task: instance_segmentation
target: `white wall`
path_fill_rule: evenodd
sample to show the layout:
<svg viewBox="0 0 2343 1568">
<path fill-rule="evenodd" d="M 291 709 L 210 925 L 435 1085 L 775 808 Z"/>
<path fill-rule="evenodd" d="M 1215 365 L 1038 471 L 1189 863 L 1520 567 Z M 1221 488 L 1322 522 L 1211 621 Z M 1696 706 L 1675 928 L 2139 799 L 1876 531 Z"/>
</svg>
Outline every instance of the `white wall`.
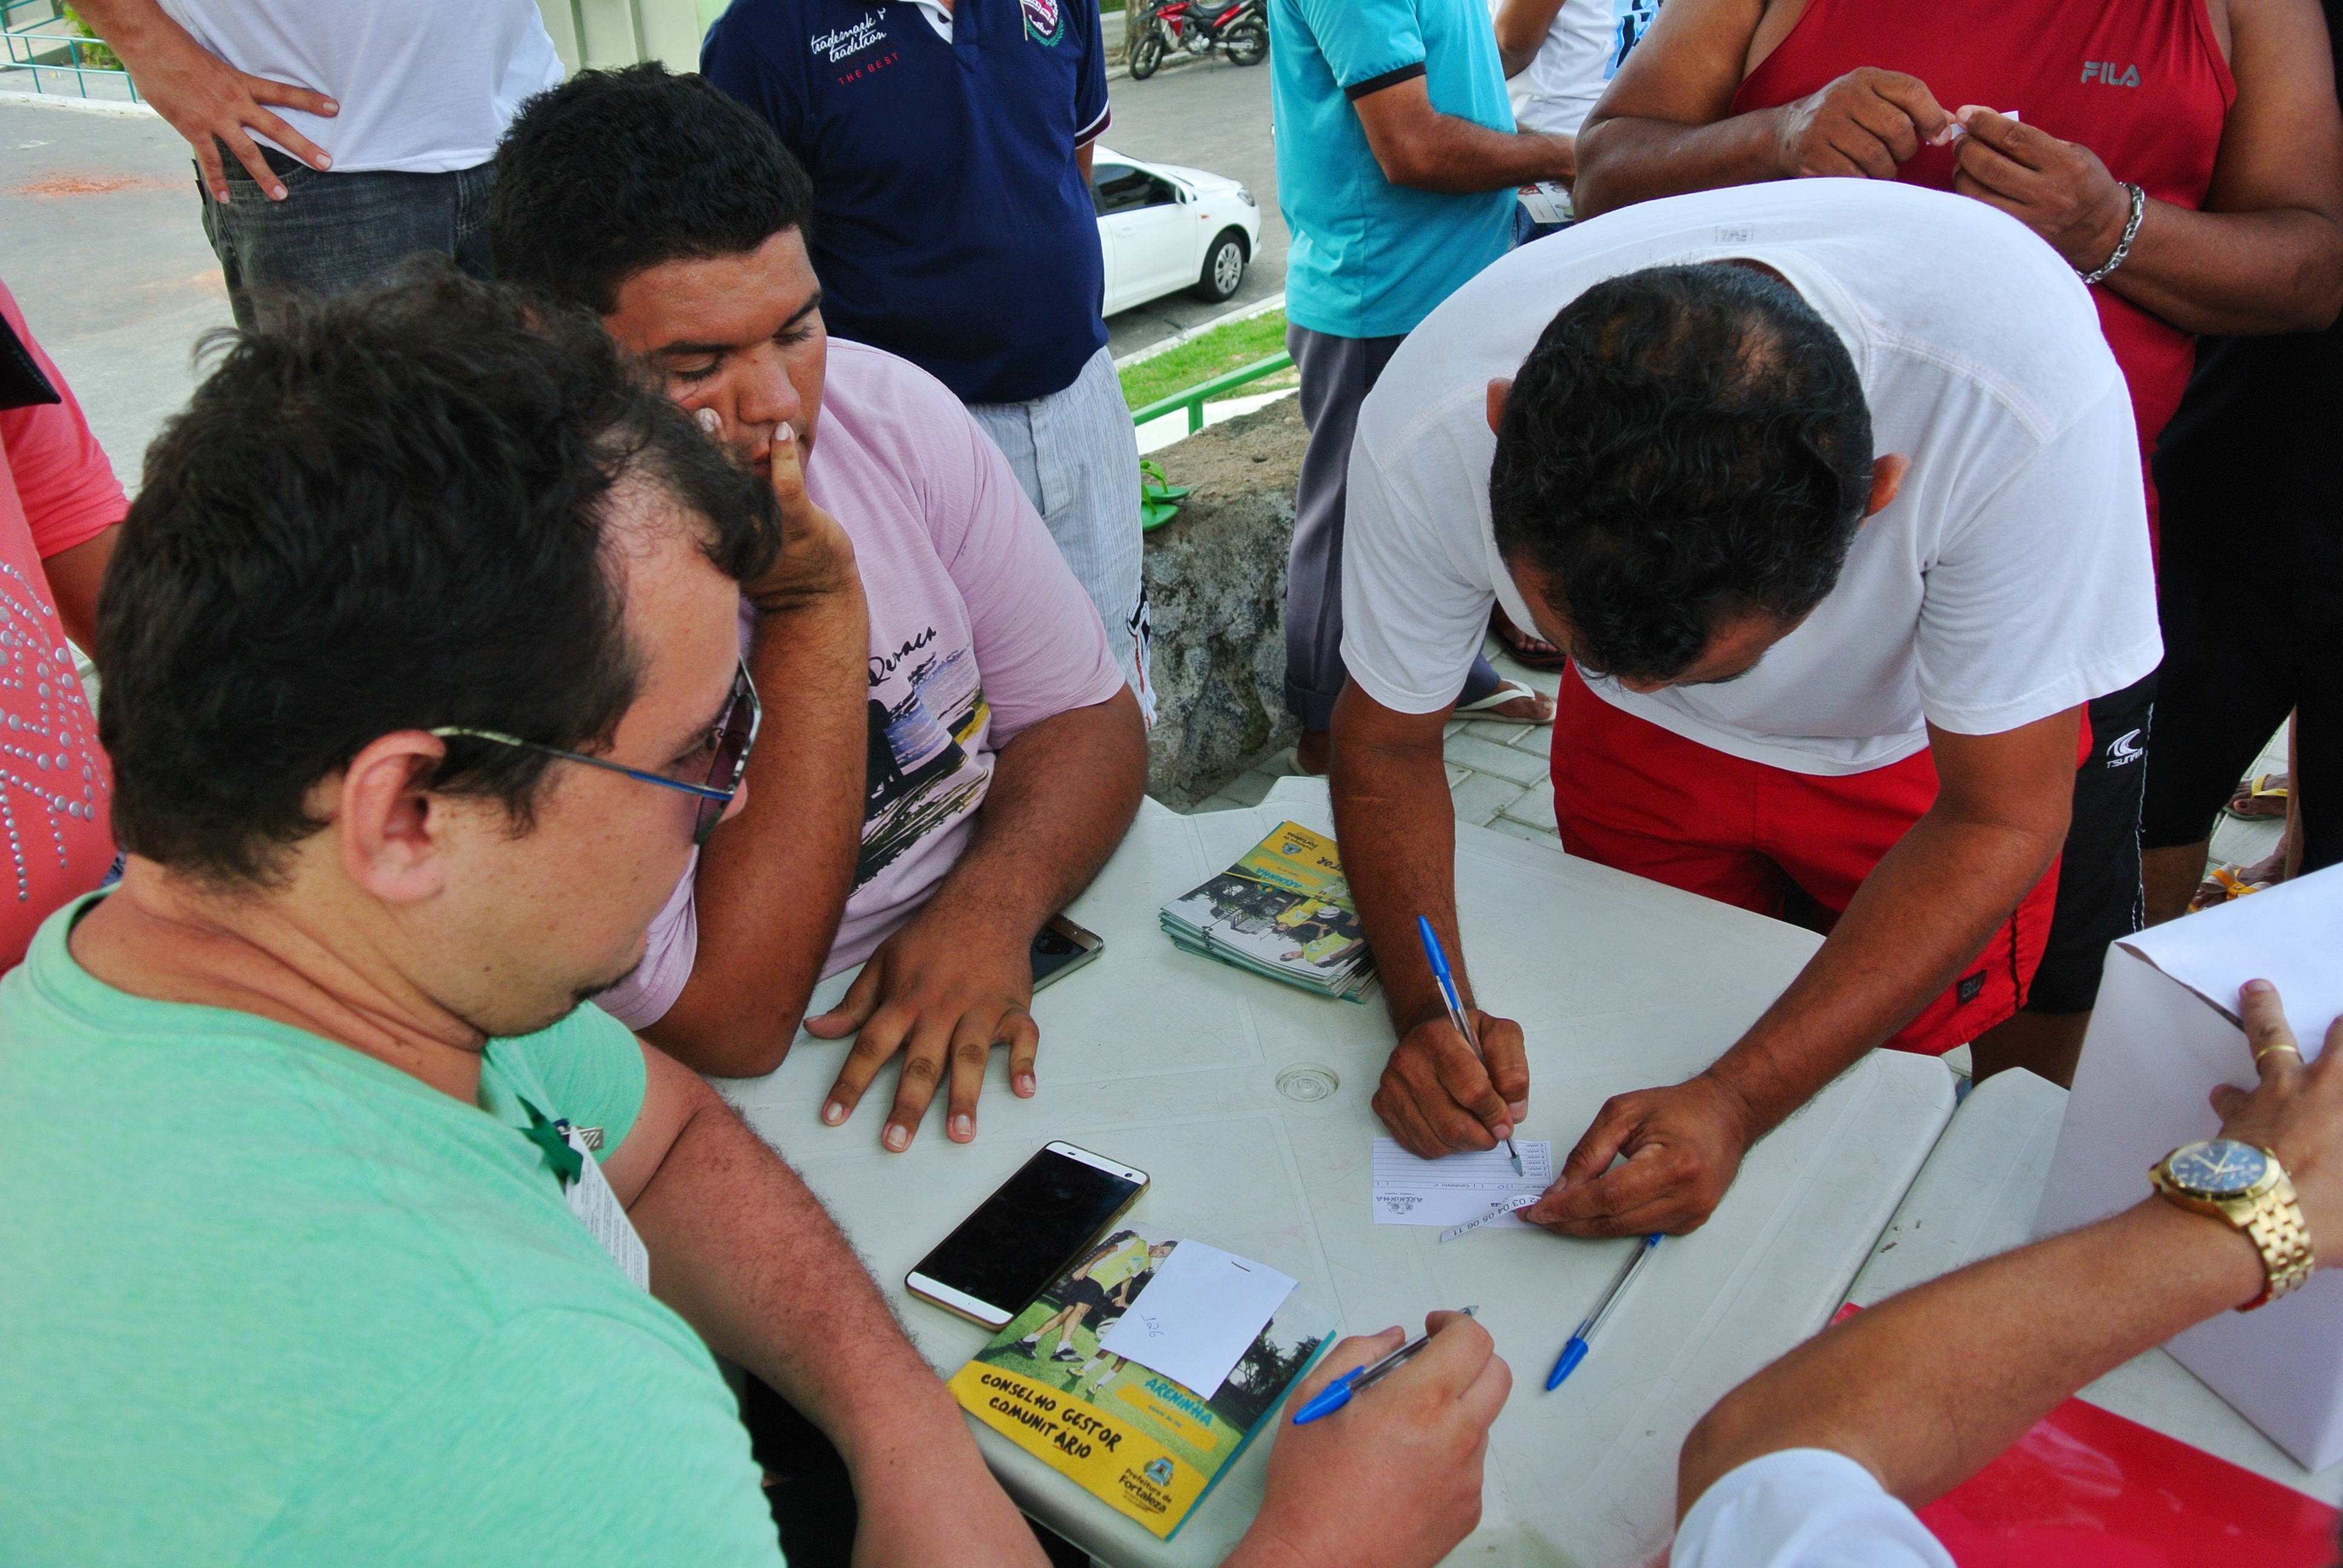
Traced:
<svg viewBox="0 0 2343 1568">
<path fill-rule="evenodd" d="M 700 36 L 729 0 L 538 0 L 539 9 L 563 62 L 569 70 L 627 65 L 648 59 L 661 59 L 675 70 L 696 70 Z"/>
</svg>

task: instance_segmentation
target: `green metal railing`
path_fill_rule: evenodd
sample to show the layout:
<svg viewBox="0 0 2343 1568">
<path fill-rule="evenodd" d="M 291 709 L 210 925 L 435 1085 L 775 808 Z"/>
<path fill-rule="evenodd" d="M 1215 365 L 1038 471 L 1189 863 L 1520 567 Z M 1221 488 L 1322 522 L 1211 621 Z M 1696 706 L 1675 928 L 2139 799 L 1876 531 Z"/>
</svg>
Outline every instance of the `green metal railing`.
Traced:
<svg viewBox="0 0 2343 1568">
<path fill-rule="evenodd" d="M 1134 426 L 1141 426 L 1185 408 L 1188 434 L 1195 434 L 1204 427 L 1204 402 L 1225 396 L 1236 388 L 1292 367 L 1292 355 L 1282 352 L 1148 404 L 1132 413 Z"/>
<path fill-rule="evenodd" d="M 29 72 L 34 93 L 48 93 L 50 82 L 70 77 L 75 95 L 90 99 L 92 81 L 121 89 L 120 97 L 130 102 L 141 101 L 135 84 L 101 41 L 67 30 L 72 25 L 55 0 L 0 0 L 0 39 L 5 39 L 5 56 L 0 56 L 0 81 L 18 71 Z M 42 14 L 34 21 L 19 24 L 14 15 L 37 7 Z M 116 98 L 116 93 L 96 94 L 99 98 Z"/>
</svg>

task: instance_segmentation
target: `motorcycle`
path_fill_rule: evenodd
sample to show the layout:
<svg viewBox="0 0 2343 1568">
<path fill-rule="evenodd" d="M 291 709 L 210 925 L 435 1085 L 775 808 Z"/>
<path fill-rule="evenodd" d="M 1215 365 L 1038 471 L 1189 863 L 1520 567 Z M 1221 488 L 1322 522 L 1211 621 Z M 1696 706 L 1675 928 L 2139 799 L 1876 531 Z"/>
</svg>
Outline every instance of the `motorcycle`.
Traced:
<svg viewBox="0 0 2343 1568">
<path fill-rule="evenodd" d="M 1233 65 L 1249 67 L 1267 58 L 1270 43 L 1264 0 L 1148 0 L 1134 15 L 1126 55 L 1131 79 L 1143 81 L 1152 75 L 1169 54 L 1182 50 L 1203 56 L 1218 46 Z"/>
</svg>

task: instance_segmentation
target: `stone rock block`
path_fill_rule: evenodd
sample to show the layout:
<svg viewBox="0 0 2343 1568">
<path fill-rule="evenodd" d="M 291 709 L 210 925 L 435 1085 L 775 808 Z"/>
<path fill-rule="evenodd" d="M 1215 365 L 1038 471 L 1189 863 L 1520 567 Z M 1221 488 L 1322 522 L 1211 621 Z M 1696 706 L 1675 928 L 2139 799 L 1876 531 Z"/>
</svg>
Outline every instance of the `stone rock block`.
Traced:
<svg viewBox="0 0 2343 1568">
<path fill-rule="evenodd" d="M 1238 777 L 1264 751 L 1292 742 L 1298 731 L 1283 703 L 1285 578 L 1300 463 L 1307 437 L 1296 398 L 1286 397 L 1153 453 L 1171 483 L 1192 487 L 1177 518 L 1146 536 L 1143 568 L 1154 632 L 1151 665 L 1159 717 L 1150 742 L 1149 793 L 1176 809 L 1186 809 Z"/>
</svg>

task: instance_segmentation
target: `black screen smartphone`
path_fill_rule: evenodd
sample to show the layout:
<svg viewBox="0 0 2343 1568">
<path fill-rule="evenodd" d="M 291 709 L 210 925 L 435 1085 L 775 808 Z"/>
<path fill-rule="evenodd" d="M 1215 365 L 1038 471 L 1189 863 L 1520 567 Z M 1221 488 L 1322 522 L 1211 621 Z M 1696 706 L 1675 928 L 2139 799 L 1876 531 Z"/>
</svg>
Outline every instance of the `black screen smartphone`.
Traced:
<svg viewBox="0 0 2343 1568">
<path fill-rule="evenodd" d="M 1035 936 L 1030 949 L 1033 990 L 1037 991 L 1046 984 L 1094 958 L 1104 948 L 1102 939 L 1061 915 L 1051 918 Z"/>
<path fill-rule="evenodd" d="M 1072 1263 L 1135 1201 L 1150 1181 L 1146 1173 L 1064 1142 L 1053 1141 L 1027 1162 L 906 1275 L 906 1286 L 913 1294 L 991 1329 L 1001 1327 Z"/>
</svg>

